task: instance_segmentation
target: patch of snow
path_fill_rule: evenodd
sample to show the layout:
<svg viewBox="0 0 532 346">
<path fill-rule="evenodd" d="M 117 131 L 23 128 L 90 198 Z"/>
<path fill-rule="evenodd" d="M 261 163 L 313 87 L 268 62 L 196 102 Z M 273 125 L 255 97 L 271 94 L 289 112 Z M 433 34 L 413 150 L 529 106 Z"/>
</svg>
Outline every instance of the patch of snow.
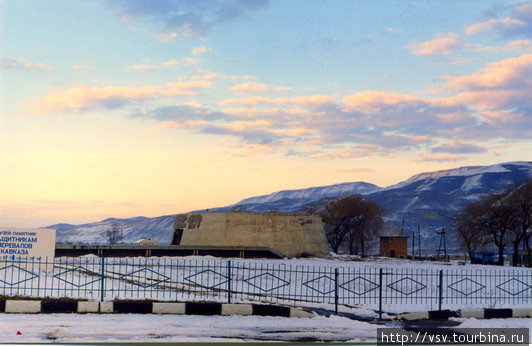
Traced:
<svg viewBox="0 0 532 346">
<path fill-rule="evenodd" d="M 532 320 L 525 318 L 517 318 L 495 319 L 491 319 L 459 318 L 451 318 L 451 320 L 462 322 L 462 323 L 454 328 L 532 328 Z"/>
<path fill-rule="evenodd" d="M 468 192 L 472 190 L 481 186 L 481 183 L 482 175 L 478 174 L 479 175 L 474 175 L 469 177 L 465 179 L 464 183 L 461 185 L 460 189 L 465 192 Z"/>
<path fill-rule="evenodd" d="M 400 210 L 397 212 L 409 212 L 412 207 L 420 200 L 418 196 L 416 196 L 413 198 Z"/>
<path fill-rule="evenodd" d="M 438 181 L 435 179 L 427 179 L 415 190 L 416 192 L 427 191 L 432 190 L 432 186 Z"/>
<path fill-rule="evenodd" d="M 302 342 L 307 341 L 348 342 L 375 342 L 378 328 L 384 325 L 355 321 L 339 316 L 307 318 L 291 318 L 260 316 L 196 316 L 188 315 L 94 314 L 0 314 L 0 331 L 3 343 L 96 343 L 112 343 L 197 342 L 222 342 L 226 343 L 268 341 Z"/>
<path fill-rule="evenodd" d="M 511 162 L 492 165 L 486 166 L 472 166 L 460 167 L 455 169 L 443 170 L 431 172 L 422 173 L 414 176 L 405 181 L 407 183 L 411 183 L 416 181 L 425 179 L 430 178 L 438 178 L 448 176 L 472 176 L 480 174 L 489 173 L 504 173 L 512 171 L 505 166 L 510 165 L 517 165 L 525 167 L 525 168 L 532 169 L 532 162 L 518 161 L 520 162 Z"/>
<path fill-rule="evenodd" d="M 320 187 L 315 187 L 293 190 L 285 190 L 266 195 L 248 198 L 237 203 L 236 205 L 252 203 L 269 203 L 284 199 L 319 199 L 329 197 L 334 197 L 346 194 L 366 194 L 381 189 L 378 186 L 363 182 L 354 182 L 352 183 L 343 183 Z"/>
</svg>

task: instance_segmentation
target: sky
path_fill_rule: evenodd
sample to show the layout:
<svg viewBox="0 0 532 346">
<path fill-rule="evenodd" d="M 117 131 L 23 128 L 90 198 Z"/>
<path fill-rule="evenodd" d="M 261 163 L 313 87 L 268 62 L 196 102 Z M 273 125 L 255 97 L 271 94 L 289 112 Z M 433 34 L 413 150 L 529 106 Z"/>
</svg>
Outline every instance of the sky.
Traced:
<svg viewBox="0 0 532 346">
<path fill-rule="evenodd" d="M 212 0 L 184 0 L 162 1 L 138 0 L 0 0 L 0 225 L 14 227 L 39 227 L 61 222 L 76 223 L 94 222 L 110 217 L 158 216 L 234 204 L 241 199 L 282 190 L 360 181 L 386 186 L 400 182 L 417 173 L 451 168 L 532 159 L 532 2 L 492 1 Z"/>
</svg>

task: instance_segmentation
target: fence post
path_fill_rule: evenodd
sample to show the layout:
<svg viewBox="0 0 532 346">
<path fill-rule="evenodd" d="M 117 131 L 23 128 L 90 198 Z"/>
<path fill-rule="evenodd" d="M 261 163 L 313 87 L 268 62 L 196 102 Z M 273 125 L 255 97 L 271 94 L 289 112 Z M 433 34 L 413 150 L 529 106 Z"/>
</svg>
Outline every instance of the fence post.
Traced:
<svg viewBox="0 0 532 346">
<path fill-rule="evenodd" d="M 443 271 L 444 270 L 440 269 L 439 276 L 439 301 L 438 310 L 442 310 L 443 292 Z"/>
<path fill-rule="evenodd" d="M 338 295 L 338 281 L 339 275 L 338 268 L 335 268 L 335 314 L 338 315 L 339 293 Z"/>
<path fill-rule="evenodd" d="M 227 289 L 228 303 L 231 303 L 231 283 L 231 263 L 230 259 L 227 263 L 227 279 L 228 277 L 227 285 Z"/>
<path fill-rule="evenodd" d="M 382 292 L 383 276 L 383 272 L 382 268 L 379 268 L 379 312 L 378 310 L 379 316 L 379 320 L 383 319 L 382 318 Z"/>
<path fill-rule="evenodd" d="M 102 302 L 104 301 L 105 293 L 105 287 L 104 283 L 105 279 L 105 258 L 102 254 L 101 261 L 101 275 L 100 294 L 100 301 Z"/>
</svg>

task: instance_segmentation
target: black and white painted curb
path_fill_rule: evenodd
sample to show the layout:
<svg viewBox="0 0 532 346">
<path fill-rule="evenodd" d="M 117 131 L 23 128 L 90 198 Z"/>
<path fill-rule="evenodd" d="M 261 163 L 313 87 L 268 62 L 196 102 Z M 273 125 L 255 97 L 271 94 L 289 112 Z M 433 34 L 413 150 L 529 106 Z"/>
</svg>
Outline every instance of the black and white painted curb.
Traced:
<svg viewBox="0 0 532 346">
<path fill-rule="evenodd" d="M 401 314 L 397 315 L 395 318 L 399 320 L 446 320 L 451 317 L 484 319 L 503 318 L 528 318 L 532 317 L 532 308 L 509 308 L 505 309 L 487 309 L 465 310 L 459 310 L 455 311 L 447 310 L 420 312 Z"/>
<path fill-rule="evenodd" d="M 106 302 L 97 302 L 70 300 L 0 300 L 0 312 L 9 313 L 122 313 L 159 314 L 202 315 L 218 315 L 227 316 L 231 315 L 256 316 L 272 316 L 289 317 L 308 318 L 316 316 L 311 312 L 293 307 L 278 306 L 255 304 L 237 304 L 190 302 L 185 303 L 169 302 L 122 301 Z"/>
</svg>

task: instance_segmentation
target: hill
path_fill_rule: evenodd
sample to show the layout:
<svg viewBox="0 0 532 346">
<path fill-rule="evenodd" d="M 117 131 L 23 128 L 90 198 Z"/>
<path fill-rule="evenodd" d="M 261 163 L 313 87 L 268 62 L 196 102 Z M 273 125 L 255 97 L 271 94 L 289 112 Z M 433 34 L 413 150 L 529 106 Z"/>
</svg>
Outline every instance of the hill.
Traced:
<svg viewBox="0 0 532 346">
<path fill-rule="evenodd" d="M 385 227 L 389 230 L 398 230 L 404 218 L 407 235 L 419 226 L 422 231 L 422 245 L 426 250 L 434 249 L 437 245 L 438 239 L 435 232 L 443 227 L 449 230 L 448 242 L 453 249 L 455 233 L 452 228 L 453 215 L 466 203 L 477 200 L 481 195 L 510 188 L 513 184 L 525 182 L 532 178 L 532 162 L 510 162 L 487 166 L 472 166 L 440 171 L 420 173 L 398 184 L 387 187 L 381 187 L 365 182 L 344 183 L 303 189 L 279 191 L 268 195 L 247 198 L 235 204 L 218 208 L 210 208 L 208 212 L 225 212 L 229 211 L 250 212 L 268 212 L 301 213 L 309 206 L 321 207 L 329 200 L 344 195 L 361 195 L 380 204 L 385 211 Z M 57 242 L 84 243 L 105 243 L 107 239 L 106 233 L 115 221 L 123 227 L 124 242 L 131 243 L 140 238 L 147 237 L 156 238 L 162 245 L 170 242 L 174 215 L 151 218 L 140 217 L 125 219 L 107 219 L 99 222 L 80 225 L 59 224 L 46 227 L 57 229 Z"/>
</svg>

